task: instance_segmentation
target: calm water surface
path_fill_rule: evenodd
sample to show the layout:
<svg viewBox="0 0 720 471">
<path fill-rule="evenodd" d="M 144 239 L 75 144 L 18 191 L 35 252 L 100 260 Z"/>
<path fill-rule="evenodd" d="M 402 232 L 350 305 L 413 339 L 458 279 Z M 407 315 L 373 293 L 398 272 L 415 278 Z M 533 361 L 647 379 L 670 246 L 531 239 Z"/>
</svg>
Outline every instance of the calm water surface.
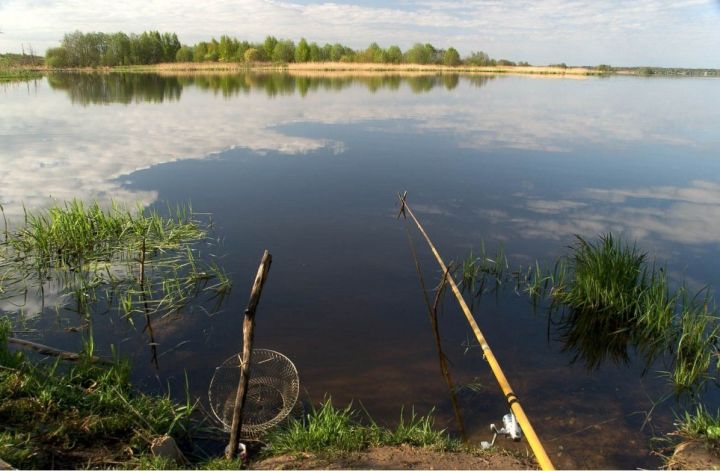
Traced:
<svg viewBox="0 0 720 471">
<path fill-rule="evenodd" d="M 35 82 L 0 87 L 0 202 L 9 218 L 17 220 L 25 208 L 45 208 L 54 199 L 119 200 L 151 206 L 191 201 L 195 211 L 212 213 L 222 264 L 233 276 L 235 290 L 222 311 L 214 315 L 196 312 L 157 322 L 154 328 L 160 354 L 158 370 L 151 363 L 145 334 L 107 313 L 95 328 L 99 353 L 107 353 L 111 342 L 133 359 L 135 381 L 146 390 L 161 391 L 169 384 L 179 395 L 186 371 L 193 393 L 204 397 L 215 366 L 240 349 L 242 313 L 262 250 L 269 248 L 275 258 L 258 315 L 256 346 L 280 350 L 297 364 L 306 400 L 319 400 L 329 393 L 338 404 L 359 400 L 377 420 L 392 423 L 403 405 L 424 413 L 435 407 L 438 423 L 456 432 L 447 389 L 439 371 L 434 342 L 402 221 L 396 221 L 396 192 L 407 190 L 411 204 L 447 260 L 459 260 L 483 242 L 492 251 L 502 244 L 513 265 L 553 262 L 579 234 L 590 237 L 608 231 L 636 240 L 674 276 L 695 288 L 720 285 L 720 223 L 720 88 L 714 79 L 465 77 L 452 76 L 295 78 L 284 75 L 159 76 L 157 75 L 57 75 Z M 668 391 L 660 362 L 643 375 L 643 365 L 606 363 L 593 372 L 562 347 L 556 326 L 509 286 L 479 300 L 475 315 L 553 460 L 560 467 L 620 468 L 657 466 L 660 462 L 650 454 L 649 438 L 670 429 L 677 403 L 669 399 L 646 421 L 646 412 Z M 454 302 L 447 302 L 439 326 L 457 384 L 482 386 L 461 388 L 460 401 L 471 442 L 490 439 L 489 425 L 508 411 L 478 348 L 468 347 L 469 330 Z M 39 325 L 48 344 L 77 346 L 79 339 L 61 329 L 78 321 L 46 313 Z M 433 284 L 441 277 L 429 253 L 419 244 L 426 279 Z M 22 308 L 25 317 L 36 318 L 42 306 L 31 300 Z M 18 311 L 6 302 L 0 310 Z"/>
</svg>

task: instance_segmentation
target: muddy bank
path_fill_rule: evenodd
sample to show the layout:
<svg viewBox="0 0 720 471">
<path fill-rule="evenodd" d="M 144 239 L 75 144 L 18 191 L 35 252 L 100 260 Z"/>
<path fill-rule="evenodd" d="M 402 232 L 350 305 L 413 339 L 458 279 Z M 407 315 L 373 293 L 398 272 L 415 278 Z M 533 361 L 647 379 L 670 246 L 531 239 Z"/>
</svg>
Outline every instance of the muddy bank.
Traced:
<svg viewBox="0 0 720 471">
<path fill-rule="evenodd" d="M 720 450 L 717 445 L 713 445 L 704 440 L 689 440 L 678 445 L 667 464 L 667 469 L 711 469 L 715 470 L 720 469 Z"/>
<path fill-rule="evenodd" d="M 480 451 L 439 452 L 428 448 L 420 448 L 403 445 L 398 447 L 376 447 L 361 451 L 332 456 L 325 456 L 309 453 L 275 456 L 251 463 L 251 469 L 537 469 L 537 465 L 532 458 L 518 456 L 502 450 Z"/>
</svg>

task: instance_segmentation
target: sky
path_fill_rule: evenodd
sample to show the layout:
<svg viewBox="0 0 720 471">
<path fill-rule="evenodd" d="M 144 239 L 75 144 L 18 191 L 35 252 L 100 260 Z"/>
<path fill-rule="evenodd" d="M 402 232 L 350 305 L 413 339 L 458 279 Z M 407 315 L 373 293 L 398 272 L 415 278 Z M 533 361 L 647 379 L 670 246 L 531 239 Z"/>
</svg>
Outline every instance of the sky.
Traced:
<svg viewBox="0 0 720 471">
<path fill-rule="evenodd" d="M 395 43 L 404 50 L 418 42 L 429 42 L 440 48 L 455 47 L 463 56 L 480 49 L 495 57 L 541 65 L 564 62 L 570 65 L 608 64 L 618 66 L 640 65 L 720 68 L 720 0 L 486 0 L 464 1 L 399 0 L 394 2 L 373 0 L 295 1 L 258 0 L 125 0 L 121 2 L 98 0 L 0 0 L 0 52 L 34 51 L 41 53 L 59 43 L 64 33 L 76 30 L 137 33 L 150 29 L 176 32 L 183 43 L 191 44 L 224 34 L 258 42 L 269 34 L 298 41 L 301 36 L 319 43 L 338 42 L 357 48 L 364 48 L 374 41 L 385 47 Z"/>
</svg>

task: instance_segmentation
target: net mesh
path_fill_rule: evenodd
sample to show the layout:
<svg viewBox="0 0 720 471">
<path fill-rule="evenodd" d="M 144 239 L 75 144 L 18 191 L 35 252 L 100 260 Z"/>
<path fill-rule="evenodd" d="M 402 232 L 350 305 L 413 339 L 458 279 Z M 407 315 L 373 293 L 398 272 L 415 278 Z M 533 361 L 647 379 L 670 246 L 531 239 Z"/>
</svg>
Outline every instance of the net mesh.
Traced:
<svg viewBox="0 0 720 471">
<path fill-rule="evenodd" d="M 275 351 L 264 349 L 252 349 L 250 361 L 250 375 L 243 414 L 241 433 L 241 438 L 257 438 L 266 430 L 278 424 L 288 416 L 297 402 L 299 391 L 299 378 L 295 365 L 284 355 Z M 212 412 L 228 432 L 231 427 L 234 406 L 240 374 L 240 355 L 233 355 L 224 361 L 216 370 L 210 383 L 209 398 Z"/>
</svg>

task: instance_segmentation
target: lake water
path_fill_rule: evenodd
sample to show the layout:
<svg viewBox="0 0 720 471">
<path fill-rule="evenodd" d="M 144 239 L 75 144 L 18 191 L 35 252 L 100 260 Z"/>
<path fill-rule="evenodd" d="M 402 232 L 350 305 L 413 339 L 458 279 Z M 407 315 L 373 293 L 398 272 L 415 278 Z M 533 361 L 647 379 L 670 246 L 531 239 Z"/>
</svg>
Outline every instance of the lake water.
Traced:
<svg viewBox="0 0 720 471">
<path fill-rule="evenodd" d="M 257 316 L 256 346 L 278 350 L 292 359 L 299 370 L 304 400 L 317 401 L 330 394 L 337 404 L 361 403 L 377 421 L 396 422 L 402 406 L 425 414 L 434 407 L 437 423 L 456 433 L 448 392 L 439 370 L 434 342 L 403 222 L 396 219 L 398 192 L 408 191 L 408 200 L 446 260 L 460 260 L 483 242 L 490 252 L 502 245 L 512 266 L 553 263 L 579 235 L 590 237 L 609 231 L 632 240 L 693 289 L 720 286 L 720 88 L 715 78 L 560 78 L 497 76 L 357 76 L 293 77 L 286 75 L 112 75 L 55 75 L 33 82 L 0 87 L 0 202 L 10 220 L 22 218 L 23 206 L 35 210 L 66 199 L 137 202 L 147 206 L 191 202 L 195 211 L 211 213 L 224 267 L 234 279 L 233 293 L 219 314 L 196 312 L 154 325 L 160 365 L 154 368 L 144 334 L 108 315 L 96 332 L 99 354 L 108 353 L 111 342 L 133 360 L 135 382 L 145 390 L 181 393 L 186 371 L 192 393 L 205 398 L 214 367 L 240 349 L 242 314 L 262 251 L 267 248 L 275 257 Z M 645 422 L 646 414 L 668 390 L 658 364 L 643 375 L 643 364 L 605 363 L 592 372 L 563 348 L 556 327 L 523 296 L 506 286 L 475 304 L 475 316 L 555 464 L 567 468 L 655 467 L 661 462 L 650 454 L 650 437 L 670 430 L 678 402 L 667 400 Z M 460 404 L 471 442 L 491 439 L 489 425 L 507 413 L 505 401 L 478 349 L 467 346 L 471 333 L 454 300 L 446 300 L 439 327 L 455 381 L 461 386 Z M 72 318 L 37 324 L 45 332 L 40 340 L 58 346 L 78 344 L 77 337 L 58 329 Z M 424 245 L 415 237 L 426 281 L 433 286 L 442 275 Z M 23 309 L 30 318 L 42 308 L 30 302 Z"/>
</svg>

